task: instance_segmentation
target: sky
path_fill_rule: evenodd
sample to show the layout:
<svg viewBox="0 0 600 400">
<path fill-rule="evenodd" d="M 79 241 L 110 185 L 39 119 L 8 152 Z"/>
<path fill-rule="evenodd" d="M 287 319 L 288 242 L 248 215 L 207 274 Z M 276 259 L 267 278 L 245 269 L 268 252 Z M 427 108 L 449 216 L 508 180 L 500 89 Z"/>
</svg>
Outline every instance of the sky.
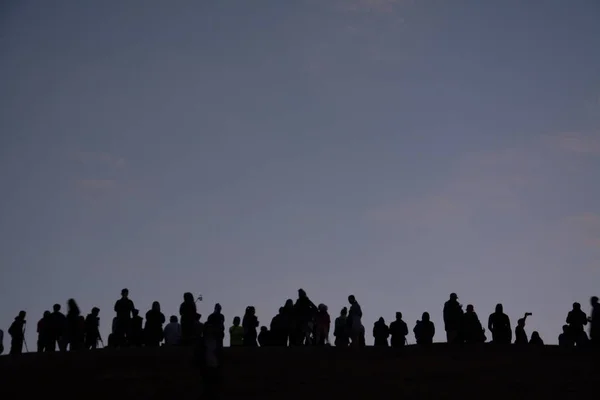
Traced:
<svg viewBox="0 0 600 400">
<path fill-rule="evenodd" d="M 437 329 L 435 341 L 445 341 L 441 308 L 453 291 L 464 305 L 473 304 L 483 324 L 500 301 L 513 324 L 528 311 L 527 333 L 538 330 L 546 343 L 555 343 L 572 303 L 578 300 L 589 313 L 589 297 L 600 293 L 600 3 L 596 0 L 494 1 L 464 0 L 132 0 L 126 1 L 10 0 L 0 3 L 0 328 L 6 331 L 20 309 L 28 312 L 28 349 L 35 348 L 35 327 L 44 310 L 75 297 L 84 314 L 99 306 L 103 334 L 106 338 L 121 289 L 126 287 L 143 315 L 157 299 L 167 317 L 177 313 L 184 291 L 204 295 L 200 308 L 204 320 L 219 301 L 228 322 L 254 304 L 261 325 L 268 323 L 287 298 L 297 298 L 297 288 L 304 288 L 314 302 L 327 304 L 333 320 L 353 293 L 362 306 L 369 344 L 373 323 L 382 315 L 388 323 L 401 310 L 411 330 L 424 311 L 429 311 Z"/>
</svg>

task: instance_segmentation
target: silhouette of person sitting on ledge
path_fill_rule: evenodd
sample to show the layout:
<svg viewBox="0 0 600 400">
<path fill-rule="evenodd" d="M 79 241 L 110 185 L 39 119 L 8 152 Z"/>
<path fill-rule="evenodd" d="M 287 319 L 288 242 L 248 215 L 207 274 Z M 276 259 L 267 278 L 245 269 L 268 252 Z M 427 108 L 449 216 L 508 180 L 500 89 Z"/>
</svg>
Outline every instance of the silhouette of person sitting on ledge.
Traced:
<svg viewBox="0 0 600 400">
<path fill-rule="evenodd" d="M 466 307 L 466 311 L 463 315 L 463 321 L 461 326 L 462 332 L 461 334 L 465 343 L 469 344 L 480 343 L 484 343 L 486 339 L 484 330 L 478 316 L 474 310 L 474 306 L 470 304 Z"/>
<path fill-rule="evenodd" d="M 374 346 L 379 347 L 388 347 L 389 328 L 385 323 L 384 317 L 380 317 L 379 320 L 374 323 L 373 332 L 374 342 Z"/>
<path fill-rule="evenodd" d="M 512 331 L 509 317 L 503 312 L 503 304 L 496 304 L 495 312 L 490 315 L 488 321 L 488 329 L 492 335 L 492 339 L 493 343 L 498 344 L 510 344 L 512 340 Z"/>
<path fill-rule="evenodd" d="M 563 325 L 562 329 L 562 333 L 559 335 L 558 339 L 559 347 L 565 348 L 569 348 L 574 347 L 574 343 L 569 332 L 569 326 L 567 325 Z"/>
<path fill-rule="evenodd" d="M 515 329 L 515 344 L 518 345 L 527 345 L 529 342 L 527 335 L 524 328 L 525 328 L 526 321 L 527 317 L 531 315 L 531 313 L 525 313 L 524 317 L 519 319 L 517 323 L 517 327 Z"/>
<path fill-rule="evenodd" d="M 264 347 L 272 345 L 271 340 L 271 336 L 269 331 L 267 327 L 265 326 L 260 327 L 260 332 L 258 336 L 258 342 L 260 346 L 260 347 Z"/>
<path fill-rule="evenodd" d="M 233 320 L 233 325 L 229 328 L 230 338 L 230 346 L 232 347 L 243 346 L 244 328 L 240 325 L 241 321 L 240 317 L 236 316 Z"/>
<path fill-rule="evenodd" d="M 170 322 L 165 326 L 164 330 L 164 334 L 165 346 L 177 346 L 181 344 L 182 334 L 182 330 L 178 320 L 177 316 L 174 315 L 170 317 Z"/>
<path fill-rule="evenodd" d="M 544 346 L 544 343 L 538 331 L 533 331 L 529 343 L 530 346 Z"/>
<path fill-rule="evenodd" d="M 428 312 L 423 312 L 421 321 L 417 320 L 416 324 L 413 330 L 416 340 L 417 344 L 423 346 L 430 346 L 433 342 L 433 338 L 435 334 L 435 327 L 433 323 L 430 319 L 430 316 Z"/>
</svg>

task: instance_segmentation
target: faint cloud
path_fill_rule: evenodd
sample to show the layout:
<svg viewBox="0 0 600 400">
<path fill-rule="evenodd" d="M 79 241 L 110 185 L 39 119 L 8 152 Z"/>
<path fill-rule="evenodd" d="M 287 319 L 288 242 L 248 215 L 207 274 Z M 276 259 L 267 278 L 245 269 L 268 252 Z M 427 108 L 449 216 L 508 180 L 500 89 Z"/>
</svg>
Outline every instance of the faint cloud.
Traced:
<svg viewBox="0 0 600 400">
<path fill-rule="evenodd" d="M 570 216 L 566 218 L 567 225 L 572 229 L 577 236 L 578 241 L 589 247 L 592 247 L 600 249 L 600 214 L 589 212 L 579 214 Z"/>
<path fill-rule="evenodd" d="M 551 145 L 560 150 L 571 153 L 593 155 L 600 155 L 600 133 L 596 134 L 585 134 L 578 132 L 567 132 L 548 136 L 545 138 Z"/>
<path fill-rule="evenodd" d="M 455 203 L 452 199 L 442 196 L 431 196 L 424 199 L 401 202 L 397 204 L 378 207 L 367 210 L 366 217 L 368 221 L 378 224 L 387 224 L 410 223 L 422 226 L 432 226 L 464 214 L 464 208 L 459 204 Z"/>
<path fill-rule="evenodd" d="M 387 205 L 367 210 L 366 216 L 369 221 L 376 224 L 408 222 L 424 225 L 432 225 L 460 221 L 464 222 L 476 217 L 493 213 L 509 214 L 522 210 L 525 206 L 527 192 L 535 190 L 552 178 L 546 171 L 552 163 L 535 145 L 530 147 L 471 152 L 465 154 L 456 161 L 448 178 L 443 184 L 424 196 L 406 201 L 400 201 L 394 206 Z"/>
<path fill-rule="evenodd" d="M 102 192 L 116 188 L 116 181 L 109 179 L 82 179 L 77 181 L 77 187 L 82 190 L 86 191 L 97 192 Z"/>
<path fill-rule="evenodd" d="M 379 12 L 386 13 L 394 11 L 394 7 L 400 4 L 413 2 L 415 0 L 338 0 L 338 6 L 347 11 Z"/>
<path fill-rule="evenodd" d="M 108 153 L 104 152 L 98 152 L 77 151 L 75 154 L 75 159 L 79 162 L 86 165 L 102 165 L 117 169 L 125 167 L 125 159 L 121 157 L 116 157 Z"/>
</svg>

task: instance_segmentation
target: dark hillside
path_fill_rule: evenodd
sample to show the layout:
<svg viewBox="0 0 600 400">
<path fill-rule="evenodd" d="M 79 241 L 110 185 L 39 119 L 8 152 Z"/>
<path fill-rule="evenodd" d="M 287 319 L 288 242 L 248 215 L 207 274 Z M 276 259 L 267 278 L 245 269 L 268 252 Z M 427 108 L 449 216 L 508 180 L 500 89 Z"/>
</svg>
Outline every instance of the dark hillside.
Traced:
<svg viewBox="0 0 600 400">
<path fill-rule="evenodd" d="M 226 349 L 226 359 L 224 399 L 319 399 L 448 398 L 513 399 L 522 398 L 533 399 L 594 397 L 592 387 L 600 384 L 598 369 L 592 362 L 596 357 L 588 353 L 568 351 L 553 347 L 523 351 L 514 348 L 502 349 L 487 347 L 460 350 L 450 349 L 444 345 L 437 345 L 428 351 L 410 346 L 402 354 L 388 349 L 286 348 Z M 59 354 L 28 354 L 15 358 L 7 356 L 0 357 L 0 373 L 2 399 L 37 399 L 46 390 L 49 397 L 63 399 L 198 399 L 200 378 L 198 372 L 191 367 L 189 349 L 155 349 L 99 350 L 95 352 Z"/>
</svg>

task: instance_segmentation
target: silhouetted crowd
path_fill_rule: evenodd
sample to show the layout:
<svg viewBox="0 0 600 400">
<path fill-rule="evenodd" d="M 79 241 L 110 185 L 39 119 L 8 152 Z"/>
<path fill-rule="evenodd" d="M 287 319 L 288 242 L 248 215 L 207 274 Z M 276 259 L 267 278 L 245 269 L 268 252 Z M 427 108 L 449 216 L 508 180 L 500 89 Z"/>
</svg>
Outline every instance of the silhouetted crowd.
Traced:
<svg viewBox="0 0 600 400">
<path fill-rule="evenodd" d="M 135 307 L 127 289 L 122 289 L 121 298 L 115 302 L 111 333 L 105 346 L 99 331 L 100 321 L 100 310 L 95 306 L 85 318 L 74 299 L 68 300 L 66 315 L 61 312 L 61 305 L 55 304 L 52 311 L 45 311 L 37 326 L 37 352 L 72 351 L 97 348 L 99 344 L 104 347 L 117 348 L 128 347 L 191 346 L 200 343 L 206 348 L 208 338 L 214 351 L 222 348 L 226 333 L 224 316 L 220 305 L 216 304 L 213 311 L 203 323 L 197 308 L 197 301 L 191 293 L 185 293 L 179 311 L 179 316 L 170 316 L 167 323 L 159 302 L 154 302 L 143 318 Z M 269 327 L 260 325 L 254 306 L 247 306 L 243 317 L 235 316 L 231 326 L 228 330 L 231 346 L 321 346 L 330 345 L 331 321 L 327 306 L 323 304 L 315 305 L 309 298 L 304 290 L 300 289 L 296 301 L 288 299 L 271 321 Z M 473 306 L 468 304 L 465 311 L 453 292 L 443 308 L 443 316 L 447 342 L 453 344 L 468 344 L 483 343 L 487 341 L 486 330 L 482 325 Z M 579 303 L 574 303 L 558 338 L 560 347 L 600 347 L 600 306 L 595 295 L 591 300 L 591 316 L 587 316 Z M 488 319 L 487 330 L 491 335 L 491 343 L 524 346 L 541 346 L 545 343 L 536 331 L 529 338 L 525 330 L 526 320 L 532 313 L 526 313 L 518 321 L 513 333 L 509 317 L 504 313 L 502 304 L 498 304 Z M 365 328 L 362 323 L 363 312 L 356 298 L 351 294 L 348 298 L 349 307 L 342 308 L 333 325 L 334 345 L 340 347 L 365 347 Z M 396 312 L 394 321 L 388 325 L 382 316 L 375 322 L 372 333 L 375 346 L 400 348 L 406 345 L 409 329 L 400 312 Z M 8 330 L 11 339 L 10 354 L 21 354 L 25 343 L 26 311 L 21 311 Z M 417 321 L 412 331 L 418 345 L 425 346 L 432 344 L 435 333 L 435 327 L 428 312 L 423 312 L 421 320 Z M 3 333 L 0 329 L 0 355 L 3 350 Z M 589 325 L 589 335 L 585 330 Z"/>
</svg>

